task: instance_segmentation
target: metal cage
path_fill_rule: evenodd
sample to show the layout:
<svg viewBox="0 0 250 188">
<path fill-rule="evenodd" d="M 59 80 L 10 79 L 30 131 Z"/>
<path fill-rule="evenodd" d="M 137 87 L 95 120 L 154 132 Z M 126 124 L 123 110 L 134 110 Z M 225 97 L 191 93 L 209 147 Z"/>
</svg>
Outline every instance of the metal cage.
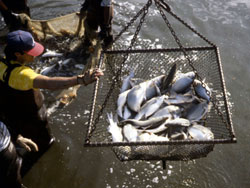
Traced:
<svg viewBox="0 0 250 188">
<path fill-rule="evenodd" d="M 198 35 L 204 40 L 209 43 L 209 46 L 203 47 L 183 47 L 177 37 L 177 36 L 163 14 L 163 18 L 169 27 L 180 48 L 152 49 L 132 49 L 133 43 L 137 36 L 132 39 L 131 46 L 124 50 L 104 50 L 101 55 L 98 67 L 105 68 L 105 75 L 96 82 L 94 89 L 88 125 L 88 129 L 84 145 L 88 147 L 98 147 L 111 146 L 116 155 L 121 161 L 128 160 L 185 160 L 194 159 L 207 156 L 207 154 L 213 150 L 215 144 L 224 143 L 235 143 L 236 139 L 233 128 L 222 68 L 219 51 L 217 47 L 177 17 L 167 8 L 168 12 L 179 20 L 186 26 Z M 112 142 L 111 135 L 107 132 L 108 123 L 106 114 L 109 112 L 115 113 L 117 108 L 117 101 L 123 77 L 128 74 L 132 68 L 135 73 L 135 77 L 139 78 L 143 81 L 166 73 L 175 62 L 177 65 L 177 69 L 185 72 L 194 70 L 200 79 L 206 79 L 206 83 L 212 88 L 211 96 L 212 100 L 212 106 L 206 117 L 203 121 L 203 125 L 210 128 L 214 135 L 214 139 L 209 141 L 193 140 L 181 140 L 145 142 Z M 157 7 L 165 9 L 167 5 L 162 1 L 155 0 Z M 144 15 L 140 22 L 141 24 L 144 20 Z M 140 29 L 139 27 L 135 35 L 137 35 Z M 151 5 L 148 3 L 147 8 Z"/>
</svg>

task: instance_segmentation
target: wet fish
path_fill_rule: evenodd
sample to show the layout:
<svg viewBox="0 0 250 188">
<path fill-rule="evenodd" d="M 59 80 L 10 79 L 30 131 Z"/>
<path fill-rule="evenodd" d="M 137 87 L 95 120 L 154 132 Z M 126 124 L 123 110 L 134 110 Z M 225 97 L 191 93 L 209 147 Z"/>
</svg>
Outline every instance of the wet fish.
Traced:
<svg viewBox="0 0 250 188">
<path fill-rule="evenodd" d="M 158 118 L 153 118 L 149 120 L 140 121 L 138 120 L 133 119 L 129 119 L 119 122 L 118 126 L 122 127 L 127 124 L 131 124 L 137 128 L 145 128 L 151 125 L 152 126 L 156 126 L 160 124 L 167 119 L 164 117 L 160 117 Z"/>
<path fill-rule="evenodd" d="M 59 57 L 63 56 L 63 53 L 58 53 L 54 51 L 48 50 L 44 53 L 43 53 L 41 57 L 45 57 L 43 58 L 48 57 Z"/>
<path fill-rule="evenodd" d="M 126 104 L 124 107 L 123 118 L 124 120 L 129 119 L 132 115 L 132 114 L 128 107 L 127 106 Z"/>
<path fill-rule="evenodd" d="M 140 120 L 142 118 L 146 118 L 150 116 L 156 111 L 157 111 L 162 104 L 165 97 L 163 96 L 159 96 L 161 97 L 157 97 L 153 98 L 145 103 L 141 108 L 141 110 L 137 114 L 134 119 L 136 120 Z"/>
<path fill-rule="evenodd" d="M 154 82 L 149 83 L 151 82 L 149 82 L 148 86 L 149 85 L 146 89 L 146 100 L 149 100 L 153 98 L 153 97 L 160 96 L 161 94 L 161 92 L 159 86 Z"/>
<path fill-rule="evenodd" d="M 147 132 L 142 132 L 144 133 L 139 134 L 138 139 L 140 141 L 169 141 L 169 139 L 166 135 L 166 137 L 156 135 L 156 134 L 151 133 Z"/>
<path fill-rule="evenodd" d="M 196 79 L 195 78 L 193 85 L 194 85 L 194 89 L 198 97 L 202 98 L 208 101 L 209 103 L 210 99 L 211 91 L 209 87 L 204 83 L 205 88 L 204 86 L 203 88 L 202 82 Z"/>
<path fill-rule="evenodd" d="M 48 75 L 52 72 L 59 69 L 60 65 L 57 63 L 53 64 L 52 66 L 46 67 L 40 71 L 40 74 L 44 75 Z"/>
<path fill-rule="evenodd" d="M 167 91 L 175 76 L 176 72 L 176 62 L 171 68 L 167 76 L 164 77 L 161 89 L 163 92 L 164 93 Z"/>
<path fill-rule="evenodd" d="M 107 113 L 108 120 L 109 122 L 108 131 L 112 136 L 112 141 L 115 142 L 122 142 L 123 140 L 122 130 L 121 128 L 117 126 L 117 122 L 115 120 L 114 122 L 113 115 L 112 113 Z"/>
<path fill-rule="evenodd" d="M 123 108 L 126 102 L 128 93 L 131 91 L 129 90 L 128 90 L 124 92 L 120 94 L 119 94 L 117 102 L 117 113 L 119 116 L 119 117 L 123 118 Z"/>
<path fill-rule="evenodd" d="M 193 82 L 195 78 L 195 73 L 193 72 L 189 72 L 185 73 L 179 73 L 176 79 L 175 79 L 173 84 L 172 85 L 171 91 L 173 92 L 180 93 L 184 92 L 186 89 L 190 87 Z"/>
<path fill-rule="evenodd" d="M 151 120 L 151 118 L 160 117 L 175 118 L 179 117 L 181 115 L 182 109 L 178 106 L 172 105 L 168 105 L 170 106 L 166 106 L 160 109 L 153 114 L 150 118 Z"/>
<path fill-rule="evenodd" d="M 138 131 L 135 127 L 130 124 L 126 124 L 123 128 L 122 130 L 124 137 L 124 139 L 127 139 L 125 140 L 131 142 L 135 141 L 134 142 L 138 140 Z"/>
<path fill-rule="evenodd" d="M 135 75 L 133 71 L 131 71 L 130 74 L 123 79 L 123 83 L 121 89 L 120 88 L 120 93 L 121 93 L 131 88 L 131 84 L 130 81 L 131 83 L 131 78 L 135 77 L 133 76 Z"/>
<path fill-rule="evenodd" d="M 198 103 L 193 103 L 190 108 L 186 109 L 186 114 L 184 116 L 192 122 L 195 121 L 199 121 L 201 119 L 206 115 L 210 108 L 209 103 L 208 105 L 207 101 L 203 101 Z"/>
<path fill-rule="evenodd" d="M 164 122 L 165 126 L 169 127 L 172 126 L 178 126 L 187 127 L 191 125 L 190 121 L 188 119 L 182 118 L 178 118 L 174 119 L 167 119 L 165 123 Z"/>
<path fill-rule="evenodd" d="M 189 136 L 190 134 L 191 139 L 198 140 L 210 140 L 214 139 L 214 135 L 211 130 L 211 129 L 208 128 L 198 124 L 194 124 L 191 126 L 187 128 Z"/>
<path fill-rule="evenodd" d="M 194 95 L 189 93 L 185 94 L 175 94 L 177 93 L 170 95 L 169 97 L 165 97 L 165 98 L 164 102 L 169 105 L 182 105 L 186 104 L 191 103 L 195 100 L 195 96 Z"/>
<path fill-rule="evenodd" d="M 127 103 L 130 109 L 134 111 L 135 112 L 139 112 L 141 107 L 141 105 L 143 101 L 145 98 L 146 87 L 146 83 L 144 83 L 146 82 L 142 83 L 133 87 L 129 92 L 127 96 Z"/>
</svg>

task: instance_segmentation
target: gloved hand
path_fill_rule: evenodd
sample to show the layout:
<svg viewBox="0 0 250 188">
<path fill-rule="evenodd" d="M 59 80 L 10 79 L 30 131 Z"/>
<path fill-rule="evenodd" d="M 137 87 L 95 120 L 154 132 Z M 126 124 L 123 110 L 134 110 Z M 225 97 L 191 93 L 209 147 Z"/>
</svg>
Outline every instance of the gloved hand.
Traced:
<svg viewBox="0 0 250 188">
<path fill-rule="evenodd" d="M 19 134 L 17 138 L 17 142 L 16 140 L 17 144 L 18 144 L 29 152 L 32 151 L 36 151 L 36 152 L 38 151 L 38 147 L 36 143 L 31 140 L 32 139 L 25 138 L 21 135 Z"/>
<path fill-rule="evenodd" d="M 86 71 L 84 75 L 78 75 L 77 78 L 77 82 L 78 84 L 82 84 L 86 86 L 87 85 L 92 83 L 99 79 L 99 77 L 103 75 L 103 72 L 99 69 L 93 69 L 95 70 L 89 69 L 91 70 Z"/>
</svg>

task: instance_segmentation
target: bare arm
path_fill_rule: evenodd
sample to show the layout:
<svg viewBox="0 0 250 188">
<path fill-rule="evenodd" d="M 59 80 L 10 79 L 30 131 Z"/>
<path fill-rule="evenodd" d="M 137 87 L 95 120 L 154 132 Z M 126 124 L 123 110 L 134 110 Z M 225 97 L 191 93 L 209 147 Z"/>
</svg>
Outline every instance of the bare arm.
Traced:
<svg viewBox="0 0 250 188">
<path fill-rule="evenodd" d="M 49 77 L 41 75 L 39 75 L 34 79 L 33 86 L 34 88 L 49 89 L 51 90 L 64 89 L 74 86 L 78 84 L 77 82 L 77 78 L 76 76 L 72 77 Z"/>
<path fill-rule="evenodd" d="M 37 76 L 34 80 L 33 82 L 33 86 L 34 88 L 49 89 L 51 90 L 64 89 L 80 84 L 87 85 L 97 80 L 101 75 L 102 77 L 103 73 L 101 70 L 97 69 L 93 70 L 91 70 L 87 71 L 84 75 L 75 76 L 71 77 L 49 77 L 41 75 Z"/>
</svg>

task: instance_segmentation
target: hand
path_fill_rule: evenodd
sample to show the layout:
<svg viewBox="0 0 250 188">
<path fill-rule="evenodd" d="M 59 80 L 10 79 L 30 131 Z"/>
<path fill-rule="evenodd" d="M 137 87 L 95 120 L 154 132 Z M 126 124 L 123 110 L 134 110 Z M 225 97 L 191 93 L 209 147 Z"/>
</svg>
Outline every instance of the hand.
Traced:
<svg viewBox="0 0 250 188">
<path fill-rule="evenodd" d="M 25 138 L 21 135 L 19 134 L 17 138 L 17 144 L 18 144 L 29 152 L 32 151 L 36 151 L 36 152 L 38 151 L 38 147 L 36 143 L 31 140 L 32 139 Z"/>
<path fill-rule="evenodd" d="M 87 71 L 87 73 L 86 71 L 84 75 L 81 75 L 77 76 L 77 80 L 78 84 L 82 84 L 87 85 L 92 83 L 99 79 L 99 77 L 104 75 L 102 71 L 99 69 L 95 69 L 93 70 L 91 69 Z"/>
</svg>

